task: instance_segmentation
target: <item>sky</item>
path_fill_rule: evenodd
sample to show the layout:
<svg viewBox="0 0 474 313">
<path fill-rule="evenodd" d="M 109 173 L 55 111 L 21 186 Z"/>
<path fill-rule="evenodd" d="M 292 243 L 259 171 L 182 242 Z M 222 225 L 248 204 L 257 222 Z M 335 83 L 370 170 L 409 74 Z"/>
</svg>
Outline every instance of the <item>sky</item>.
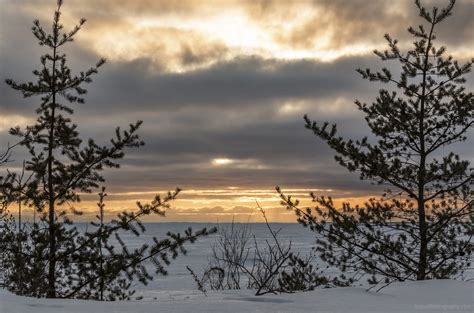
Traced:
<svg viewBox="0 0 474 313">
<path fill-rule="evenodd" d="M 121 1 L 65 0 L 62 15 L 64 27 L 70 30 L 82 16 L 88 20 L 72 44 L 65 49 L 72 68 L 78 71 L 86 69 L 103 56 L 108 62 L 87 88 L 86 103 L 75 106 L 74 119 L 83 138 L 91 137 L 106 145 L 116 126 L 125 126 L 137 120 L 145 121 L 139 133 L 147 145 L 137 150 L 129 150 L 119 170 L 106 170 L 107 210 L 110 215 L 125 209 L 133 209 L 135 201 L 151 201 L 154 194 L 180 187 L 183 191 L 167 213 L 166 221 L 261 221 L 256 202 L 266 209 L 271 221 L 295 222 L 294 214 L 282 208 L 274 188 L 277 184 L 287 193 L 308 202 L 310 190 L 319 195 L 331 195 L 339 202 L 346 201 L 361 202 L 368 197 L 380 193 L 380 187 L 359 180 L 358 175 L 348 173 L 334 161 L 334 155 L 324 143 L 304 128 L 303 115 L 308 114 L 313 120 L 337 123 L 341 134 L 348 138 L 361 138 L 369 133 L 362 116 L 353 100 L 373 101 L 382 86 L 363 80 L 355 70 L 361 68 L 379 69 L 382 65 L 372 50 L 387 48 L 383 37 L 386 32 L 399 39 L 402 50 L 409 48 L 413 40 L 405 29 L 422 23 L 412 1 L 320 0 L 313 1 L 249 0 L 179 0 L 137 0 Z M 36 43 L 30 31 L 33 19 L 38 19 L 48 30 L 55 5 L 55 0 L 0 0 L 0 80 L 28 81 L 45 50 Z M 437 42 L 447 46 L 449 54 L 462 61 L 474 56 L 474 0 L 457 1 L 452 17 L 438 27 Z M 15 142 L 7 130 L 14 125 L 24 126 L 33 123 L 38 99 L 24 99 L 5 84 L 0 83 L 0 146 Z M 85 218 L 95 215 L 96 195 L 85 195 L 76 208 L 85 210 Z M 465 159 L 474 160 L 471 135 L 469 140 L 455 149 Z M 15 169 L 27 155 L 17 148 L 8 167 Z M 421 1 L 428 6 L 447 4 L 440 1 Z M 471 73 L 467 87 L 473 90 L 474 78 Z M 161 217 L 148 220 L 163 221 Z"/>
</svg>

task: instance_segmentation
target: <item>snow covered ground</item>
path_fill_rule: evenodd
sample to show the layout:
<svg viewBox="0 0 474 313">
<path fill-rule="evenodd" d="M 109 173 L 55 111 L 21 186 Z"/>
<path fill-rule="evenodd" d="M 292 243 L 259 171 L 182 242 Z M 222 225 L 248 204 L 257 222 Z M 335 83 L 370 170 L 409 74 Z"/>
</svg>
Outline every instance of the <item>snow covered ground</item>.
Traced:
<svg viewBox="0 0 474 313">
<path fill-rule="evenodd" d="M 120 302 L 101 302 L 74 300 L 35 299 L 15 296 L 0 288 L 0 313 L 57 313 L 61 312 L 78 313 L 112 312 L 117 313 L 134 312 L 138 313 L 159 312 L 181 313 L 188 312 L 303 312 L 318 312 L 329 313 L 342 312 L 365 313 L 374 312 L 383 313 L 422 312 L 474 312 L 474 282 L 469 282 L 446 280 L 398 283 L 387 287 L 378 293 L 366 291 L 365 287 L 322 289 L 311 292 L 294 294 L 254 296 L 251 290 L 208 292 L 207 297 L 198 291 L 192 278 L 184 266 L 188 265 L 198 273 L 205 268 L 211 244 L 216 238 L 210 237 L 189 246 L 187 255 L 178 257 L 168 269 L 170 275 L 158 277 L 148 286 L 136 285 L 137 295 L 143 296 L 143 300 Z M 277 224 L 274 228 L 282 228 L 281 235 L 282 242 L 292 240 L 293 249 L 302 253 L 309 253 L 314 240 L 313 233 L 297 224 Z M 123 239 L 133 245 L 143 240 L 150 240 L 152 236 L 165 234 L 167 230 L 174 231 L 183 230 L 190 225 L 182 223 L 168 223 L 164 224 L 148 224 L 146 236 L 140 239 L 129 237 Z M 259 241 L 263 241 L 269 237 L 264 225 L 254 223 L 251 230 Z M 193 229 L 212 225 L 194 224 Z M 469 272 L 467 277 L 474 277 L 474 273 Z"/>
<path fill-rule="evenodd" d="M 123 313 L 127 312 L 142 313 L 160 312 L 179 313 L 190 312 L 201 313 L 226 312 L 231 313 L 246 312 L 302 312 L 334 313 L 338 312 L 365 313 L 375 312 L 379 313 L 432 312 L 474 312 L 474 285 L 466 282 L 446 280 L 400 283 L 394 284 L 384 289 L 380 293 L 367 292 L 360 287 L 325 289 L 304 293 L 280 295 L 270 295 L 255 297 L 247 289 L 234 292 L 210 292 L 207 297 L 195 291 L 158 291 L 156 299 L 124 302 L 98 302 L 92 301 L 36 299 L 15 296 L 4 291 L 0 291 L 0 313 L 87 313 L 104 312 Z"/>
</svg>

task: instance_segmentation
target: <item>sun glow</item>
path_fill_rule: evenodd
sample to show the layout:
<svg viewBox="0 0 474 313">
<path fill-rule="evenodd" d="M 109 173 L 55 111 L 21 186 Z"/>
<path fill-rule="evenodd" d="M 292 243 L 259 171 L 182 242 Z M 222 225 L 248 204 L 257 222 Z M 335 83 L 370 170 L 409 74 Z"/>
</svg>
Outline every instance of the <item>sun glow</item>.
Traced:
<svg viewBox="0 0 474 313">
<path fill-rule="evenodd" d="M 293 212 L 286 210 L 281 204 L 279 195 L 273 188 L 265 189 L 242 187 L 235 187 L 222 189 L 186 189 L 179 194 L 176 200 L 171 202 L 171 207 L 167 212 L 166 217 L 156 216 L 146 220 L 150 222 L 174 222 L 178 221 L 209 222 L 229 222 L 233 220 L 237 222 L 263 222 L 261 216 L 258 212 L 257 203 L 266 210 L 270 220 L 274 222 L 295 222 L 296 220 Z M 166 190 L 158 190 L 136 191 L 138 192 L 107 192 L 105 215 L 107 219 L 115 218 L 116 214 L 123 211 L 136 211 L 136 202 L 147 203 L 151 201 L 156 194 L 166 194 Z M 335 205 L 339 207 L 347 201 L 354 205 L 361 204 L 367 200 L 369 196 L 362 196 L 330 189 L 306 188 L 285 188 L 283 192 L 301 201 L 303 207 L 313 207 L 312 199 L 309 195 L 310 191 L 324 195 L 332 195 Z M 89 221 L 95 218 L 97 211 L 97 194 L 81 194 L 82 200 L 76 207 L 84 215 L 73 217 L 79 221 Z M 32 211 L 28 209 L 24 211 L 26 219 L 32 219 Z M 11 212 L 15 212 L 17 206 L 11 206 Z M 68 208 L 64 205 L 63 210 Z"/>
<path fill-rule="evenodd" d="M 324 62 L 330 62 L 347 55 L 360 55 L 370 52 L 375 48 L 380 48 L 369 44 L 349 45 L 339 48 L 332 48 L 329 43 L 330 39 L 329 34 L 323 33 L 315 41 L 314 46 L 306 47 L 292 46 L 279 41 L 276 34 L 287 31 L 293 24 L 289 21 L 283 25 L 275 25 L 267 22 L 261 24 L 252 19 L 241 9 L 237 7 L 231 7 L 218 12 L 213 12 L 204 16 L 188 16 L 184 19 L 179 16 L 140 16 L 127 18 L 112 27 L 108 24 L 93 28 L 82 35 L 92 48 L 108 59 L 126 61 L 131 61 L 144 58 L 152 61 L 152 64 L 161 70 L 180 73 L 205 68 L 222 61 L 227 61 L 237 57 L 248 56 L 256 56 L 266 59 L 295 60 L 302 59 L 318 60 Z"/>
<path fill-rule="evenodd" d="M 231 164 L 235 163 L 235 160 L 230 159 L 226 158 L 216 158 L 212 160 L 212 164 L 218 166 L 228 165 Z"/>
<path fill-rule="evenodd" d="M 340 24 L 335 18 L 335 12 L 326 10 L 326 6 L 308 1 L 294 1 L 283 4 L 285 1 L 271 1 L 263 6 L 259 1 L 215 1 L 206 2 L 190 0 L 172 10 L 164 11 L 158 2 L 135 1 L 119 7 L 99 4 L 98 9 L 111 10 L 110 15 L 119 17 L 113 22 L 103 21 L 97 17 L 89 19 L 87 32 L 81 32 L 78 38 L 99 55 L 111 60 L 128 62 L 143 59 L 150 60 L 150 71 L 156 70 L 177 73 L 199 70 L 240 57 L 257 57 L 265 59 L 290 60 L 312 60 L 322 62 L 332 62 L 340 58 L 371 54 L 374 49 L 383 50 L 386 46 L 379 34 L 369 33 L 353 41 L 347 39 L 343 46 L 339 42 Z M 91 9 L 87 2 L 76 0 L 75 5 L 79 8 L 72 12 L 66 11 L 63 18 L 66 25 L 73 25 L 78 19 L 74 12 L 83 12 Z M 22 9 L 45 19 L 50 17 L 45 9 L 38 12 L 37 6 L 26 2 Z M 388 4 L 389 16 L 402 16 L 406 7 L 398 3 Z M 469 58 L 471 50 L 469 46 L 460 46 L 450 51 L 456 57 Z M 361 23 L 348 20 L 348 25 L 359 27 Z M 405 49 L 411 42 L 400 42 L 400 48 Z M 364 28 L 353 30 L 362 33 Z"/>
</svg>

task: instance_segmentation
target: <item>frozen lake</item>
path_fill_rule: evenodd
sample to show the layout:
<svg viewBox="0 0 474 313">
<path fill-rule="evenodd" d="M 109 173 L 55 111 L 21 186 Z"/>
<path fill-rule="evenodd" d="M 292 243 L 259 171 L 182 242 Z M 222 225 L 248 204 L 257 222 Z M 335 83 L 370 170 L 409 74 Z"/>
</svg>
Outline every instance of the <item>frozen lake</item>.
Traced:
<svg viewBox="0 0 474 313">
<path fill-rule="evenodd" d="M 192 268 L 196 273 L 201 274 L 207 266 L 209 258 L 211 254 L 211 246 L 217 239 L 217 233 L 212 235 L 200 238 L 193 244 L 185 244 L 187 255 L 179 255 L 167 268 L 168 276 L 158 275 L 146 286 L 139 284 L 136 285 L 137 295 L 151 296 L 150 292 L 168 291 L 173 290 L 177 291 L 196 290 L 196 285 L 186 266 Z M 231 227 L 230 223 L 213 224 L 209 223 L 145 223 L 146 230 L 144 234 L 139 237 L 137 237 L 132 234 L 121 235 L 122 239 L 127 243 L 131 250 L 146 242 L 152 244 L 152 237 L 165 238 L 167 232 L 184 232 L 189 226 L 195 231 L 205 227 L 209 229 L 216 226 L 221 227 Z M 293 252 L 300 252 L 302 256 L 309 254 L 315 241 L 315 234 L 298 224 L 294 223 L 290 224 L 272 223 L 271 226 L 274 231 L 280 230 L 278 237 L 283 245 L 287 245 L 291 242 Z M 250 234 L 254 234 L 258 244 L 265 244 L 265 240 L 273 240 L 265 224 L 261 223 L 252 223 L 248 225 Z M 244 227 L 245 224 L 240 224 L 236 223 L 233 227 Z M 77 226 L 81 228 L 86 225 L 78 222 Z M 253 238 L 249 244 L 253 246 Z M 154 273 L 151 269 L 149 273 Z M 150 269 L 154 268 L 150 265 Z"/>
<path fill-rule="evenodd" d="M 196 291 L 196 284 L 186 268 L 188 266 L 199 275 L 203 273 L 208 264 L 212 245 L 217 239 L 217 233 L 209 236 L 200 238 L 193 244 L 185 244 L 187 254 L 178 256 L 167 268 L 168 272 L 168 276 L 156 275 L 153 280 L 146 286 L 138 284 L 134 287 L 137 291 L 136 296 L 140 295 L 149 298 L 159 297 L 161 293 L 166 293 L 175 292 L 177 295 L 181 293 L 186 294 L 191 291 Z M 209 228 L 216 226 L 223 228 L 232 226 L 230 223 L 223 223 L 219 224 L 211 223 L 145 223 L 146 232 L 138 238 L 132 234 L 122 235 L 122 239 L 127 242 L 130 248 L 135 248 L 146 242 L 151 243 L 154 236 L 158 238 L 165 238 L 167 232 L 183 232 L 189 227 L 196 231 L 204 227 Z M 271 223 L 270 225 L 274 231 L 280 230 L 278 237 L 283 245 L 287 245 L 291 242 L 293 252 L 299 253 L 303 256 L 310 254 L 316 239 L 316 234 L 296 223 Z M 266 225 L 262 223 L 252 223 L 248 225 L 250 233 L 254 235 L 259 245 L 263 247 L 265 240 L 273 241 Z M 474 278 L 474 272 L 472 268 L 466 272 L 465 276 L 469 278 Z M 328 268 L 325 272 L 334 274 L 338 273 L 338 269 Z M 246 225 L 236 223 L 233 227 L 243 227 Z M 366 285 L 365 279 L 362 279 L 359 284 Z M 85 224 L 78 223 L 78 227 L 84 227 Z M 150 265 L 150 273 L 153 273 L 153 267 Z M 322 268 L 326 267 L 325 263 L 320 265 Z M 253 245 L 252 239 L 249 246 Z"/>
</svg>

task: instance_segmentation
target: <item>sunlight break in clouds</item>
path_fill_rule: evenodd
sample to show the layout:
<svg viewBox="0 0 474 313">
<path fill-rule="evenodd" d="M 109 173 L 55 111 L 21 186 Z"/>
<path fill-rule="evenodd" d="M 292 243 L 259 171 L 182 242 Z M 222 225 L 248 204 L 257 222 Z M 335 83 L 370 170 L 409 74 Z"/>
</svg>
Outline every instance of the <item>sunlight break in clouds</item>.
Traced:
<svg viewBox="0 0 474 313">
<path fill-rule="evenodd" d="M 256 56 L 266 59 L 275 59 L 284 61 L 305 59 L 326 62 L 331 62 L 344 57 L 368 55 L 375 49 L 385 49 L 385 43 L 382 39 L 384 32 L 389 32 L 397 37 L 404 37 L 404 26 L 409 21 L 413 21 L 415 16 L 411 16 L 411 1 L 380 1 L 372 3 L 371 7 L 360 10 L 363 1 L 267 1 L 184 1 L 172 6 L 165 1 L 142 1 L 125 2 L 119 7 L 112 1 L 102 1 L 88 7 L 87 1 L 75 1 L 75 5 L 82 11 L 97 9 L 99 13 L 93 12 L 89 30 L 81 34 L 81 38 L 97 53 L 113 61 L 131 61 L 144 58 L 152 61 L 156 70 L 180 73 L 201 69 L 242 56 Z M 454 54 L 466 57 L 470 48 L 468 42 L 455 47 Z M 73 11 L 65 15 L 69 23 L 77 19 Z M 401 46 L 410 45 L 410 41 L 401 41 Z M 385 26 L 383 30 L 379 27 L 382 23 Z"/>
<path fill-rule="evenodd" d="M 142 58 L 152 59 L 157 67 L 172 72 L 183 72 L 208 67 L 218 62 L 227 61 L 239 56 L 259 56 L 265 59 L 295 60 L 302 59 L 312 59 L 325 62 L 329 62 L 341 57 L 367 54 L 376 48 L 380 48 L 384 45 L 352 44 L 342 47 L 333 48 L 329 43 L 330 39 L 329 35 L 323 34 L 316 39 L 313 47 L 303 47 L 291 46 L 283 42 L 279 42 L 272 33 L 274 29 L 267 29 L 254 21 L 237 8 L 208 17 L 206 20 L 199 17 L 191 17 L 185 20 L 178 17 L 167 18 L 160 17 L 127 19 L 122 25 L 117 25 L 99 34 L 92 32 L 85 38 L 97 52 L 106 53 L 106 57 L 112 60 L 119 60 L 130 61 Z"/>
<path fill-rule="evenodd" d="M 252 159 L 241 159 L 219 158 L 214 158 L 211 162 L 212 165 L 218 167 L 232 167 L 238 169 L 250 169 L 259 170 L 268 169 L 268 166 L 267 166 L 263 164 L 258 160 Z"/>
<path fill-rule="evenodd" d="M 91 11 L 87 33 L 82 31 L 78 39 L 83 41 L 98 54 L 112 61 L 131 61 L 141 59 L 152 59 L 155 69 L 180 73 L 205 68 L 217 63 L 244 56 L 257 56 L 267 59 L 292 60 L 309 59 L 330 62 L 342 57 L 368 54 L 375 48 L 381 48 L 383 44 L 379 39 L 376 46 L 371 39 L 363 42 L 347 42 L 343 45 L 333 43 L 338 40 L 341 25 L 335 24 L 321 17 L 336 14 L 328 11 L 323 2 L 315 5 L 308 1 L 300 1 L 283 4 L 276 1 L 268 1 L 268 7 L 259 1 L 212 1 L 204 3 L 200 1 L 188 1 L 181 6 L 164 5 L 163 0 L 156 3 L 147 1 L 125 2 L 118 7 L 115 2 L 102 1 L 92 5 L 86 1 L 73 1 L 77 10 L 64 13 L 65 24 L 71 24 L 77 21 L 79 12 Z M 33 14 L 39 9 L 34 2 L 28 2 L 24 8 Z M 305 39 L 304 44 L 299 38 L 304 35 Z M 263 10 L 255 6 L 264 6 Z M 93 12 L 92 7 L 98 11 Z"/>
<path fill-rule="evenodd" d="M 212 164 L 218 166 L 231 164 L 235 162 L 234 160 L 226 158 L 216 158 L 212 160 Z"/>
</svg>

